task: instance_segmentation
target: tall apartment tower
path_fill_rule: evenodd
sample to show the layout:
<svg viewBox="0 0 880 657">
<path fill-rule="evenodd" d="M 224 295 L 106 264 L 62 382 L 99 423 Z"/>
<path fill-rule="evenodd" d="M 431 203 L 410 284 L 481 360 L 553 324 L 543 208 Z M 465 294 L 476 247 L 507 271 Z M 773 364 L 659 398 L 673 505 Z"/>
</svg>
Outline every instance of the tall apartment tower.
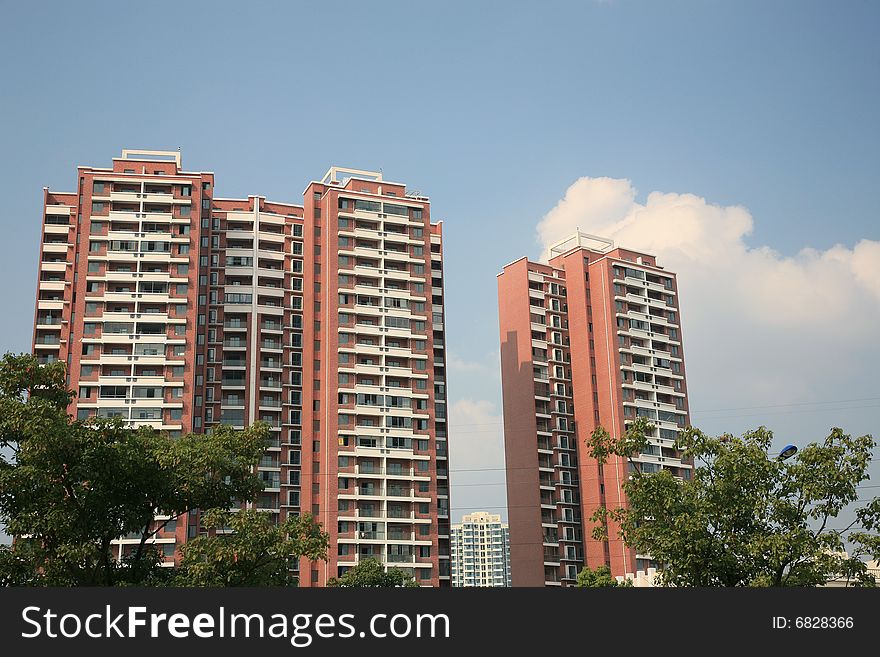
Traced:
<svg viewBox="0 0 880 657">
<path fill-rule="evenodd" d="M 608 541 L 593 540 L 591 516 L 600 505 L 611 508 L 627 504 L 621 489 L 631 466 L 625 458 L 613 458 L 602 467 L 586 454 L 585 441 L 599 424 L 618 437 L 635 417 L 647 417 L 655 427 L 649 448 L 633 460 L 642 471 L 672 470 L 673 475 L 689 479 L 692 468 L 673 447 L 678 431 L 688 424 L 687 395 L 681 337 L 676 275 L 663 270 L 650 255 L 615 247 L 612 242 L 580 233 L 551 247 L 547 265 L 522 258 L 505 266 L 498 279 L 505 446 L 513 586 L 572 586 L 581 567 L 607 564 L 615 576 L 644 571 L 652 564 L 648 555 L 636 554 L 618 538 L 618 527 L 609 521 Z"/>
<path fill-rule="evenodd" d="M 452 587 L 511 587 L 509 533 L 508 525 L 501 522 L 501 516 L 482 512 L 476 512 L 462 517 L 462 522 L 452 526 Z"/>
<path fill-rule="evenodd" d="M 45 192 L 33 350 L 42 363 L 60 359 L 68 364 L 69 385 L 79 392 L 70 409 L 75 416 L 120 417 L 132 426 L 148 425 L 173 434 L 209 431 L 219 423 L 243 428 L 260 419 L 272 427 L 268 449 L 258 469 L 266 488 L 251 506 L 274 513 L 279 519 L 312 510 L 333 538 L 328 563 L 302 564 L 301 585 L 322 585 L 367 554 L 410 570 L 423 585 L 449 585 L 449 567 L 441 228 L 429 221 L 429 199 L 407 195 L 404 185 L 383 183 L 380 175 L 354 171 L 343 185 L 333 176 L 307 188 L 307 206 L 270 202 L 257 195 L 235 200 L 215 197 L 213 173 L 182 171 L 179 152 L 126 151 L 108 168 L 79 167 L 76 193 Z M 197 514 L 179 520 L 156 538 L 172 564 L 176 546 L 199 533 Z M 337 513 L 345 504 L 355 513 L 350 531 L 338 532 Z M 347 226 L 352 236 L 351 256 L 340 255 Z M 344 280 L 353 288 L 347 305 L 341 302 Z M 117 545 L 120 555 L 136 540 L 121 538 Z M 348 387 L 340 384 L 346 367 L 353 373 Z M 351 280 L 341 272 L 350 256 Z M 380 474 L 366 474 L 371 463 Z M 351 478 L 338 474 L 355 468 Z M 367 532 L 367 508 L 373 511 Z M 342 467 L 344 453 L 352 465 Z"/>
<path fill-rule="evenodd" d="M 310 439 L 302 448 L 303 491 L 308 493 L 307 510 L 311 510 L 330 534 L 334 554 L 311 570 L 311 582 L 322 585 L 367 557 L 413 572 L 421 584 L 450 586 L 449 516 L 442 257 L 442 225 L 430 223 L 430 200 L 398 183 L 384 181 L 380 173 L 332 167 L 320 182 L 311 182 L 305 190 L 305 265 L 309 316 L 304 328 L 304 342 L 308 346 L 309 376 L 304 378 L 303 427 Z"/>
</svg>

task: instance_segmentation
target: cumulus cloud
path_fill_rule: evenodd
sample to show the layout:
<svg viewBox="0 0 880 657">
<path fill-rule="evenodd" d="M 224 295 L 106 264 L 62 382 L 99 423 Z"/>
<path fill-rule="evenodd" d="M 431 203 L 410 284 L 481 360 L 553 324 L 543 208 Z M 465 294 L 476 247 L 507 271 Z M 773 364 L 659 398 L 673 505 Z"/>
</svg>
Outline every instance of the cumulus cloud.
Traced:
<svg viewBox="0 0 880 657">
<path fill-rule="evenodd" d="M 678 274 L 681 297 L 681 315 L 692 408 L 730 408 L 744 405 L 863 398 L 877 392 L 876 374 L 880 361 L 877 339 L 880 320 L 880 242 L 865 239 L 850 248 L 841 244 L 823 251 L 805 247 L 793 256 L 784 256 L 768 246 L 748 245 L 755 221 L 747 209 L 739 206 L 719 206 L 693 194 L 651 192 L 642 204 L 631 181 L 607 178 L 581 178 L 569 187 L 563 199 L 543 217 L 537 227 L 537 238 L 546 254 L 547 247 L 578 230 L 614 240 L 617 245 L 658 255 L 658 264 Z"/>
</svg>

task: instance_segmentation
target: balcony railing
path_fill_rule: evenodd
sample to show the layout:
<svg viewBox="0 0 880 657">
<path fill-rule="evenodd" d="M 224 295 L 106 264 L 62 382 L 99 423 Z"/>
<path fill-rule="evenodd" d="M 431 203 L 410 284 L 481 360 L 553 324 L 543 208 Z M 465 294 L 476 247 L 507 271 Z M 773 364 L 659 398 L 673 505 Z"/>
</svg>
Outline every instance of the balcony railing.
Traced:
<svg viewBox="0 0 880 657">
<path fill-rule="evenodd" d="M 371 532 L 367 531 L 358 531 L 358 538 L 362 539 L 373 540 L 383 539 L 385 537 L 385 533 L 380 531 L 375 531 Z"/>
<path fill-rule="evenodd" d="M 415 555 L 411 555 L 389 554 L 386 560 L 390 563 L 415 563 Z"/>
</svg>

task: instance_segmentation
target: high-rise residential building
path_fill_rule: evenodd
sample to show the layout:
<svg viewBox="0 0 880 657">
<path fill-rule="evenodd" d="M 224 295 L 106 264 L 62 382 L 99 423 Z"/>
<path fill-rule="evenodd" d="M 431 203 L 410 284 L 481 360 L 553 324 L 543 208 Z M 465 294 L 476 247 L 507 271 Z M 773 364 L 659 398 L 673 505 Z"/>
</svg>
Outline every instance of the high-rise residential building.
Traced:
<svg viewBox="0 0 880 657">
<path fill-rule="evenodd" d="M 413 572 L 419 582 L 436 585 L 450 585 L 449 501 L 442 250 L 442 224 L 430 222 L 430 199 L 397 183 L 384 181 L 380 173 L 332 168 L 320 182 L 311 182 L 305 191 L 305 265 L 310 308 L 303 336 L 312 360 L 309 377 L 304 377 L 304 427 L 313 439 L 303 447 L 303 486 L 310 491 L 308 507 L 330 533 L 334 554 L 310 573 L 312 582 L 323 583 L 367 557 Z"/>
<path fill-rule="evenodd" d="M 271 425 L 270 445 L 258 469 L 266 488 L 251 506 L 272 512 L 281 520 L 305 510 L 313 513 L 332 537 L 328 561 L 302 565 L 301 586 L 322 585 L 368 555 L 409 571 L 424 585 L 449 586 L 449 522 L 441 224 L 430 223 L 430 199 L 370 172 L 334 168 L 320 181 L 307 186 L 305 205 L 270 202 L 257 195 L 235 200 L 215 197 L 213 173 L 182 171 L 180 152 L 126 151 L 108 168 L 79 167 L 76 193 L 45 192 L 33 350 L 41 362 L 66 361 L 70 386 L 79 393 L 69 409 L 77 417 L 120 417 L 132 426 L 147 425 L 175 434 L 208 431 L 220 423 L 242 428 L 259 419 Z M 199 533 L 198 514 L 179 519 L 157 538 L 172 564 L 176 546 Z M 117 547 L 122 555 L 129 540 L 121 538 Z"/>
<path fill-rule="evenodd" d="M 522 258 L 505 266 L 498 278 L 505 446 L 513 586 L 572 586 L 581 567 L 607 564 L 615 575 L 624 575 L 654 567 L 649 555 L 637 554 L 618 537 L 618 526 L 608 521 L 608 541 L 593 540 L 591 517 L 599 506 L 611 508 L 627 504 L 621 488 L 632 466 L 644 471 L 671 470 L 676 477 L 689 478 L 692 468 L 673 447 L 679 431 L 689 423 L 676 276 L 656 264 L 655 256 L 615 247 L 613 242 L 580 233 L 551 247 L 547 264 Z M 627 459 L 613 457 L 602 467 L 586 453 L 585 440 L 601 424 L 613 436 L 620 436 L 635 417 L 647 417 L 654 426 L 649 447 L 630 464 Z"/>
<path fill-rule="evenodd" d="M 452 526 L 452 587 L 511 587 L 509 536 L 508 524 L 502 522 L 501 516 L 482 511 L 462 516 L 462 522 Z"/>
</svg>

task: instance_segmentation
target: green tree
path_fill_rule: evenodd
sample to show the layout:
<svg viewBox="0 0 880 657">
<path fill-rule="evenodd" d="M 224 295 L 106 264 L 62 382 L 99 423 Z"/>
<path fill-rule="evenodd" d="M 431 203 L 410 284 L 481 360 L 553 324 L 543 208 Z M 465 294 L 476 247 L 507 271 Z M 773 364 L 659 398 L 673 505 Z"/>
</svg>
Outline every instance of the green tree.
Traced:
<svg viewBox="0 0 880 657">
<path fill-rule="evenodd" d="M 11 548 L 0 550 L 0 581 L 10 584 L 79 585 L 106 585 L 144 583 L 168 571 L 157 568 L 160 557 L 149 543 L 165 524 L 154 520 L 158 512 L 175 519 L 194 509 L 229 508 L 238 501 L 250 499 L 263 488 L 255 469 L 265 449 L 269 429 L 261 423 L 241 432 L 222 425 L 208 435 L 189 434 L 175 439 L 150 428 L 126 429 L 119 420 L 103 419 L 73 420 L 66 411 L 74 393 L 66 389 L 64 364 L 40 365 L 34 356 L 6 354 L 0 361 L 0 447 L 11 452 L 11 458 L 0 457 L 0 519 L 12 535 L 20 537 Z M 121 561 L 114 559 L 110 542 L 123 535 L 141 538 L 128 557 Z"/>
<path fill-rule="evenodd" d="M 616 578 L 611 575 L 611 570 L 609 566 L 603 564 L 598 566 L 594 571 L 585 566 L 578 574 L 576 587 L 604 588 L 613 587 L 632 587 L 632 581 L 628 579 L 623 582 L 618 582 Z"/>
<path fill-rule="evenodd" d="M 191 539 L 181 547 L 182 559 L 173 583 L 180 586 L 297 586 L 298 579 L 292 570 L 302 556 L 312 560 L 326 559 L 329 538 L 309 514 L 290 518 L 276 526 L 271 514 L 254 510 L 246 510 L 235 512 L 217 509 L 206 514 L 201 525 L 207 529 L 213 530 L 212 534 Z"/>
<path fill-rule="evenodd" d="M 329 579 L 328 586 L 333 587 L 415 587 L 419 586 L 411 576 L 396 568 L 391 568 L 386 571 L 380 562 L 372 557 L 361 561 L 338 578 Z"/>
<path fill-rule="evenodd" d="M 874 585 L 862 557 L 880 557 L 880 498 L 875 498 L 854 510 L 855 520 L 846 527 L 832 527 L 843 509 L 859 501 L 859 485 L 868 478 L 867 470 L 875 443 L 870 435 L 854 438 L 835 427 L 823 442 L 809 444 L 787 461 L 768 456 L 773 434 L 763 426 L 738 438 L 727 434 L 713 438 L 692 427 L 681 432 L 675 447 L 696 464 L 691 479 L 679 480 L 667 470 L 645 474 L 630 457 L 644 450 L 652 426 L 640 417 L 621 438 L 612 438 L 601 426 L 587 441 L 588 452 L 602 464 L 613 454 L 630 459 L 631 477 L 622 485 L 629 504 L 625 508 L 599 509 L 591 519 L 598 523 L 592 534 L 598 540 L 606 539 L 609 518 L 619 525 L 621 538 L 629 546 L 663 564 L 659 584 L 681 586 L 814 586 L 824 584 L 830 577 L 843 576 L 854 585 Z M 849 543 L 850 555 L 844 553 L 845 542 Z"/>
</svg>

